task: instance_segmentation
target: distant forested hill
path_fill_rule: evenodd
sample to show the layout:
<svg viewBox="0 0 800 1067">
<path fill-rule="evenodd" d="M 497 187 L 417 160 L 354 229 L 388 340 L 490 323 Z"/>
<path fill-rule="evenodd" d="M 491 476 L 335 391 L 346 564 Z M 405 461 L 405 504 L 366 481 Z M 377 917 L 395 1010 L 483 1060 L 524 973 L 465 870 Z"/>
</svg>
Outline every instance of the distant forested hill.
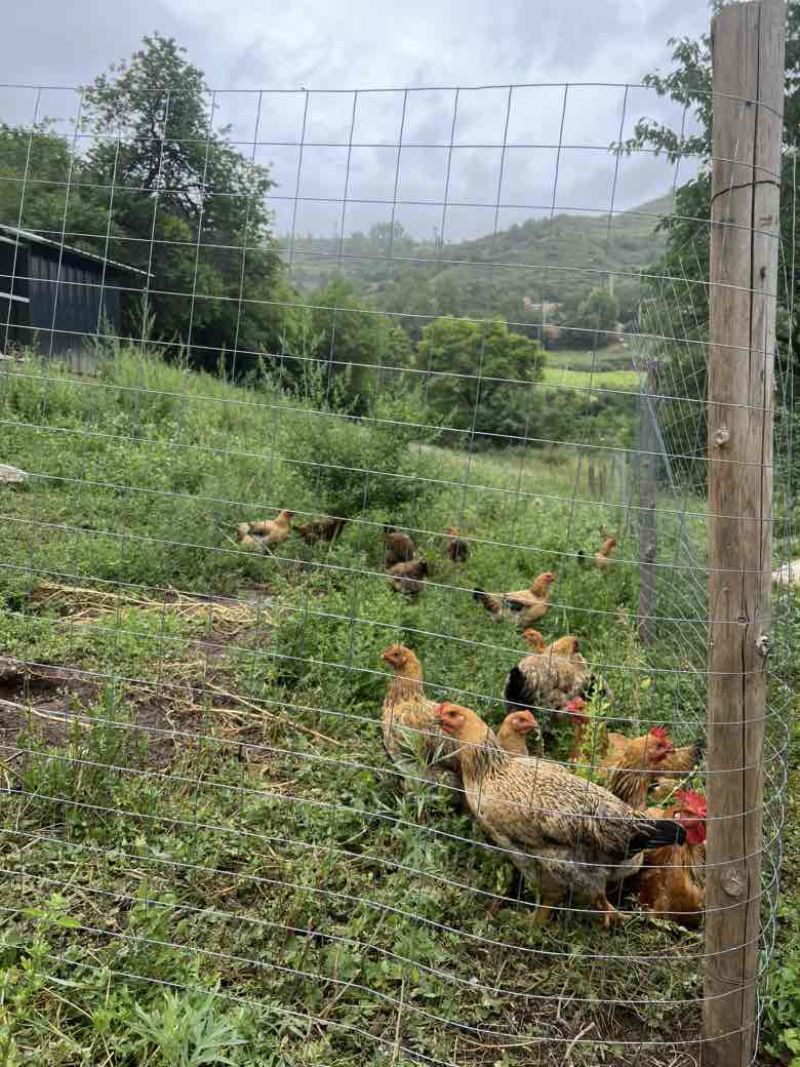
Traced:
<svg viewBox="0 0 800 1067">
<path fill-rule="evenodd" d="M 558 215 L 551 219 L 534 219 L 480 239 L 444 244 L 416 241 L 396 225 L 393 236 L 389 224 L 373 227 L 368 234 L 355 233 L 341 241 L 335 238 L 296 237 L 293 252 L 295 282 L 305 291 L 319 288 L 339 272 L 383 311 L 403 314 L 406 326 L 414 333 L 414 316 L 448 315 L 500 315 L 512 323 L 539 322 L 541 301 L 560 303 L 566 321 L 573 322 L 582 302 L 595 287 L 608 285 L 608 271 L 614 272 L 613 289 L 623 322 L 634 314 L 641 289 L 637 274 L 661 255 L 665 244 L 663 234 L 655 232 L 658 220 L 670 210 L 671 197 L 665 197 L 613 217 L 610 224 L 607 215 Z"/>
</svg>

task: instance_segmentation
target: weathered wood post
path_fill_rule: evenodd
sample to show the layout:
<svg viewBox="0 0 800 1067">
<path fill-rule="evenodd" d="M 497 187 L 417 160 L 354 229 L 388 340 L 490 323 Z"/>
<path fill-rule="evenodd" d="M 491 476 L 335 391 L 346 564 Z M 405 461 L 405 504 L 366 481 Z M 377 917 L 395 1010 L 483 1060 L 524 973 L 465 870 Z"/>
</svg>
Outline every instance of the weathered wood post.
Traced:
<svg viewBox="0 0 800 1067">
<path fill-rule="evenodd" d="M 781 145 L 784 74 L 785 3 L 781 0 L 762 0 L 723 8 L 712 24 L 713 80 L 713 170 L 711 216 L 710 323 L 708 427 L 710 543 L 710 640 L 708 723 L 708 807 L 703 1064 L 712 1067 L 745 1067 L 755 1055 L 756 988 L 761 900 L 762 804 L 762 752 L 767 701 L 766 640 L 770 628 L 773 390 Z"/>
</svg>

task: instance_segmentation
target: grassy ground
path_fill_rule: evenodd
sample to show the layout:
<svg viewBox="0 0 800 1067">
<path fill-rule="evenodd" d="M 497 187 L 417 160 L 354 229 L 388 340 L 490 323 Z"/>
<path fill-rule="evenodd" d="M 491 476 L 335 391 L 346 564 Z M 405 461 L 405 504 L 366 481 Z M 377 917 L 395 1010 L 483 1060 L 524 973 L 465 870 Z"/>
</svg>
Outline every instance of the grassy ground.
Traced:
<svg viewBox="0 0 800 1067">
<path fill-rule="evenodd" d="M 497 628 L 471 600 L 472 587 L 517 588 L 546 568 L 557 572 L 556 605 L 542 624 L 547 634 L 577 632 L 636 731 L 653 721 L 671 723 L 676 742 L 692 741 L 703 715 L 703 624 L 663 620 L 657 646 L 645 656 L 630 623 L 637 593 L 627 467 L 572 450 L 469 455 L 446 450 L 447 440 L 407 427 L 419 414 L 403 400 L 387 403 L 369 425 L 325 415 L 265 391 L 255 393 L 124 354 L 79 383 L 35 364 L 16 366 L 0 394 L 3 460 L 33 473 L 27 484 L 0 495 L 4 534 L 0 619 L 3 806 L 0 897 L 0 1048 L 3 1063 L 335 1065 L 434 1062 L 500 1067 L 521 1064 L 688 1064 L 696 1062 L 702 937 L 635 912 L 611 934 L 574 915 L 537 930 L 529 907 L 503 904 L 510 868 L 486 847 L 472 822 L 431 794 L 402 795 L 381 751 L 377 720 L 385 683 L 379 650 L 398 639 L 419 651 L 431 689 L 476 706 L 496 724 L 503 677 L 523 647 L 515 633 Z M 336 543 L 312 548 L 293 537 L 270 559 L 246 554 L 232 540 L 233 525 L 290 504 L 301 515 L 345 511 L 352 519 Z M 381 573 L 380 523 L 391 519 L 410 529 L 432 565 L 432 583 L 415 604 L 394 596 Z M 700 619 L 694 571 L 678 569 L 662 585 L 664 616 Z M 661 522 L 663 560 L 683 562 L 681 539 L 699 542 L 701 527 L 664 498 Z M 619 561 L 609 576 L 578 566 L 577 550 L 594 551 L 607 531 L 619 536 Z M 452 522 L 477 541 L 461 570 L 447 562 L 441 531 Z M 770 1040 L 782 1048 L 785 1011 L 772 1007 Z M 793 956 L 784 952 L 782 997 L 791 1005 Z M 787 914 L 782 944 L 797 945 L 797 923 Z M 591 446 L 591 426 L 575 432 Z"/>
<path fill-rule="evenodd" d="M 584 370 L 578 370 L 549 366 L 544 369 L 543 379 L 546 384 L 575 389 L 611 390 L 636 393 L 640 392 L 640 375 L 634 370 L 598 370 L 592 371 L 590 367 Z"/>
<path fill-rule="evenodd" d="M 625 371 L 633 371 L 633 352 L 628 348 L 612 348 L 610 349 L 600 349 L 594 353 L 589 350 L 555 350 L 547 352 L 547 367 L 553 369 L 557 368 L 578 371 L 590 371 L 593 367 L 596 372 Z"/>
</svg>

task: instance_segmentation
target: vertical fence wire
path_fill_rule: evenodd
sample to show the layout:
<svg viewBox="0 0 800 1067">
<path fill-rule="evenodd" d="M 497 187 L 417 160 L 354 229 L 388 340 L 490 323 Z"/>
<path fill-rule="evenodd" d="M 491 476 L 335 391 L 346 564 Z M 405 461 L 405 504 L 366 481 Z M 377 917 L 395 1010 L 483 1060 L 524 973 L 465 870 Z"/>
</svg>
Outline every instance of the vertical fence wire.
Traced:
<svg viewBox="0 0 800 1067">
<path fill-rule="evenodd" d="M 95 1014 L 137 1004 L 136 1040 L 148 1051 L 174 997 L 182 1017 L 216 1019 L 217 1054 L 313 1064 L 697 1063 L 701 1052 L 705 816 L 690 808 L 704 796 L 708 610 L 705 420 L 709 216 L 680 215 L 676 189 L 704 172 L 694 159 L 615 150 L 649 107 L 686 135 L 693 117 L 641 85 L 575 85 L 380 91 L 205 93 L 191 124 L 184 90 L 152 88 L 148 138 L 130 101 L 105 122 L 102 102 L 84 90 L 69 134 L 41 124 L 64 100 L 43 87 L 17 132 L 28 146 L 16 166 L 0 167 L 0 296 L 6 299 L 0 409 L 0 499 L 6 546 L 0 566 L 1 908 L 14 965 L 36 959 L 38 1015 L 14 1030 L 47 1059 L 68 1039 L 94 1063 L 114 1051 Z M 774 944 L 792 676 L 791 587 L 779 588 L 765 746 L 763 972 Z M 791 333 L 778 358 L 775 566 L 793 558 Z M 449 702 L 481 715 L 476 777 L 483 829 L 461 791 L 467 756 L 453 762 L 439 724 Z M 643 809 L 667 825 L 693 828 L 692 851 L 632 848 L 615 844 L 620 821 L 642 833 Z M 400 645 L 419 660 L 386 717 Z M 783 302 L 793 322 L 794 243 L 782 245 Z M 535 759 L 481 751 L 487 730 L 506 745 Z M 67 172 L 47 168 L 45 150 L 59 149 Z M 548 645 L 570 634 L 580 646 L 565 653 Z M 690 234 L 684 249 L 669 235 L 676 224 Z M 56 1030 L 45 1022 L 67 991 Z"/>
</svg>

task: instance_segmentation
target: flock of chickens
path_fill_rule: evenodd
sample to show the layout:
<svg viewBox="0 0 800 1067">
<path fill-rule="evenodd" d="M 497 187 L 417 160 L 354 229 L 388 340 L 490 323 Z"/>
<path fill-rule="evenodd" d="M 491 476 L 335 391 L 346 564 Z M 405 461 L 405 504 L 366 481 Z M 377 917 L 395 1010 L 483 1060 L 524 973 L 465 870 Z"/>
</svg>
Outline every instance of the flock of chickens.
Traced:
<svg viewBox="0 0 800 1067">
<path fill-rule="evenodd" d="M 381 710 L 384 750 L 406 783 L 421 782 L 450 790 L 456 804 L 468 809 L 492 843 L 507 854 L 521 878 L 538 896 L 537 922 L 545 922 L 553 909 L 570 910 L 578 902 L 597 912 L 607 927 L 620 915 L 608 898 L 631 888 L 648 911 L 689 926 L 697 923 L 703 911 L 706 822 L 706 797 L 686 786 L 703 759 L 702 743 L 676 749 L 664 727 L 654 726 L 641 738 L 608 731 L 603 710 L 612 695 L 579 652 L 579 640 L 570 634 L 548 644 L 532 624 L 547 614 L 554 574 L 541 573 L 528 589 L 498 594 L 475 589 L 472 595 L 496 621 L 509 620 L 521 629 L 529 650 L 507 673 L 503 690 L 505 717 L 496 732 L 471 708 L 426 697 L 422 665 L 413 651 L 400 643 L 387 647 L 381 656 L 393 673 Z M 409 536 L 388 525 L 384 529 L 386 573 L 395 590 L 415 597 L 423 588 L 429 567 Z M 238 538 L 243 545 L 267 552 L 290 536 L 292 512 L 283 510 L 274 520 L 238 526 Z M 309 543 L 334 539 L 343 520 L 319 520 L 296 528 Z M 567 722 L 571 745 L 567 761 L 552 759 L 556 725 Z M 469 543 L 450 527 L 446 551 L 454 564 L 468 559 Z M 582 559 L 605 571 L 611 566 L 616 540 L 609 536 L 592 560 Z"/>
</svg>

